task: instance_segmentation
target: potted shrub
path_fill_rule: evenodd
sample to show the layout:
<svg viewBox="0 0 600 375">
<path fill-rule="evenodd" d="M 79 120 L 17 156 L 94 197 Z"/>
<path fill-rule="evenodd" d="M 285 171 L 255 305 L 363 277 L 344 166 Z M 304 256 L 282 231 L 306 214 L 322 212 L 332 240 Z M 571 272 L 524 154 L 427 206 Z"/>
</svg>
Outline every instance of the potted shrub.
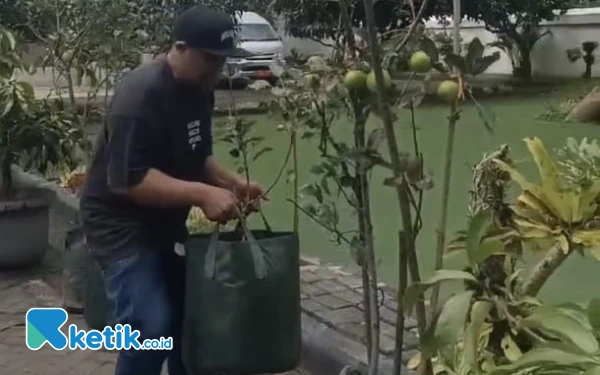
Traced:
<svg viewBox="0 0 600 375">
<path fill-rule="evenodd" d="M 26 266 L 38 262 L 42 257 L 48 245 L 49 196 L 39 189 L 27 188 L 17 188 L 14 183 L 12 164 L 20 164 L 26 169 L 34 169 L 43 173 L 48 166 L 61 164 L 72 157 L 71 152 L 78 141 L 82 139 L 82 132 L 75 126 L 76 114 L 71 113 L 58 104 L 45 100 L 36 102 L 33 89 L 29 84 L 18 79 L 17 74 L 29 71 L 23 62 L 20 51 L 13 34 L 0 27 L 0 267 L 6 269 Z"/>
</svg>

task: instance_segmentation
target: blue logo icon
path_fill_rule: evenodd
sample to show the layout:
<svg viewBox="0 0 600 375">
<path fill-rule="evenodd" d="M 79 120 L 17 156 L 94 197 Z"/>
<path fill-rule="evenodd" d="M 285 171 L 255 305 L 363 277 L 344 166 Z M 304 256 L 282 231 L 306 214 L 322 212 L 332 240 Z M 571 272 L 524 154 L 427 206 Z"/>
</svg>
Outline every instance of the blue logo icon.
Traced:
<svg viewBox="0 0 600 375">
<path fill-rule="evenodd" d="M 68 344 L 68 338 L 60 329 L 68 321 L 68 314 L 63 308 L 31 308 L 26 315 L 26 344 L 29 349 L 34 350 L 38 350 L 47 343 L 56 350 L 62 350 L 66 348 Z"/>
</svg>

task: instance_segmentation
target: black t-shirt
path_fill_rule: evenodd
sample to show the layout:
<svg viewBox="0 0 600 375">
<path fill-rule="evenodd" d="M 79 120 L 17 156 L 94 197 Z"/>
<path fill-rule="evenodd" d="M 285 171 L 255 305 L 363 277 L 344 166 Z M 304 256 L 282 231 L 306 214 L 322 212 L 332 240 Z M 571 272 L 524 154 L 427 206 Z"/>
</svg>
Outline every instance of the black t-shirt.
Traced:
<svg viewBox="0 0 600 375">
<path fill-rule="evenodd" d="M 187 235 L 185 223 L 191 207 L 163 208 L 137 205 L 131 200 L 112 192 L 111 187 L 120 188 L 130 187 L 140 182 L 151 167 L 173 177 L 190 181 L 203 181 L 203 171 L 206 160 L 212 153 L 211 117 L 214 106 L 214 94 L 182 83 L 176 80 L 166 60 L 157 60 L 149 64 L 141 66 L 127 74 L 117 87 L 105 118 L 104 130 L 99 134 L 80 202 L 81 217 L 88 243 L 95 254 L 101 258 L 112 256 L 123 257 L 136 252 L 140 245 L 165 245 L 184 240 Z"/>
</svg>

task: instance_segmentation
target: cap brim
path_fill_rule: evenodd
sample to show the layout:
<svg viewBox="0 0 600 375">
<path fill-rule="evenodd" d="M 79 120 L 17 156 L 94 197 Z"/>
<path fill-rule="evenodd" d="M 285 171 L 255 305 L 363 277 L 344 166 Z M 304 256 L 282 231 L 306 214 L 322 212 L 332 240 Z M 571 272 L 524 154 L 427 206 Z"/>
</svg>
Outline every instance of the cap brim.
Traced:
<svg viewBox="0 0 600 375">
<path fill-rule="evenodd" d="M 206 52 L 221 56 L 233 58 L 241 58 L 254 56 L 255 54 L 252 53 L 244 49 L 240 48 L 231 48 L 233 49 L 224 50 L 202 49 Z"/>
</svg>

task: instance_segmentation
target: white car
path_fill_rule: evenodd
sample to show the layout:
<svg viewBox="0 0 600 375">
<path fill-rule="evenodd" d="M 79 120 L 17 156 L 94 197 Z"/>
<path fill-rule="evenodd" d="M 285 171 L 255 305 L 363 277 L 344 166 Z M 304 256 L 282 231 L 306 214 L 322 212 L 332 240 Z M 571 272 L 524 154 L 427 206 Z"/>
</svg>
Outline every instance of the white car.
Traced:
<svg viewBox="0 0 600 375">
<path fill-rule="evenodd" d="M 239 47 L 240 47 L 254 54 L 254 56 L 239 59 L 229 58 L 224 69 L 224 79 L 228 76 L 234 81 L 243 81 L 246 83 L 253 80 L 264 80 L 274 83 L 278 78 L 285 64 L 284 55 L 284 46 L 281 38 L 267 20 L 254 12 L 244 12 L 238 17 L 238 31 Z"/>
</svg>

